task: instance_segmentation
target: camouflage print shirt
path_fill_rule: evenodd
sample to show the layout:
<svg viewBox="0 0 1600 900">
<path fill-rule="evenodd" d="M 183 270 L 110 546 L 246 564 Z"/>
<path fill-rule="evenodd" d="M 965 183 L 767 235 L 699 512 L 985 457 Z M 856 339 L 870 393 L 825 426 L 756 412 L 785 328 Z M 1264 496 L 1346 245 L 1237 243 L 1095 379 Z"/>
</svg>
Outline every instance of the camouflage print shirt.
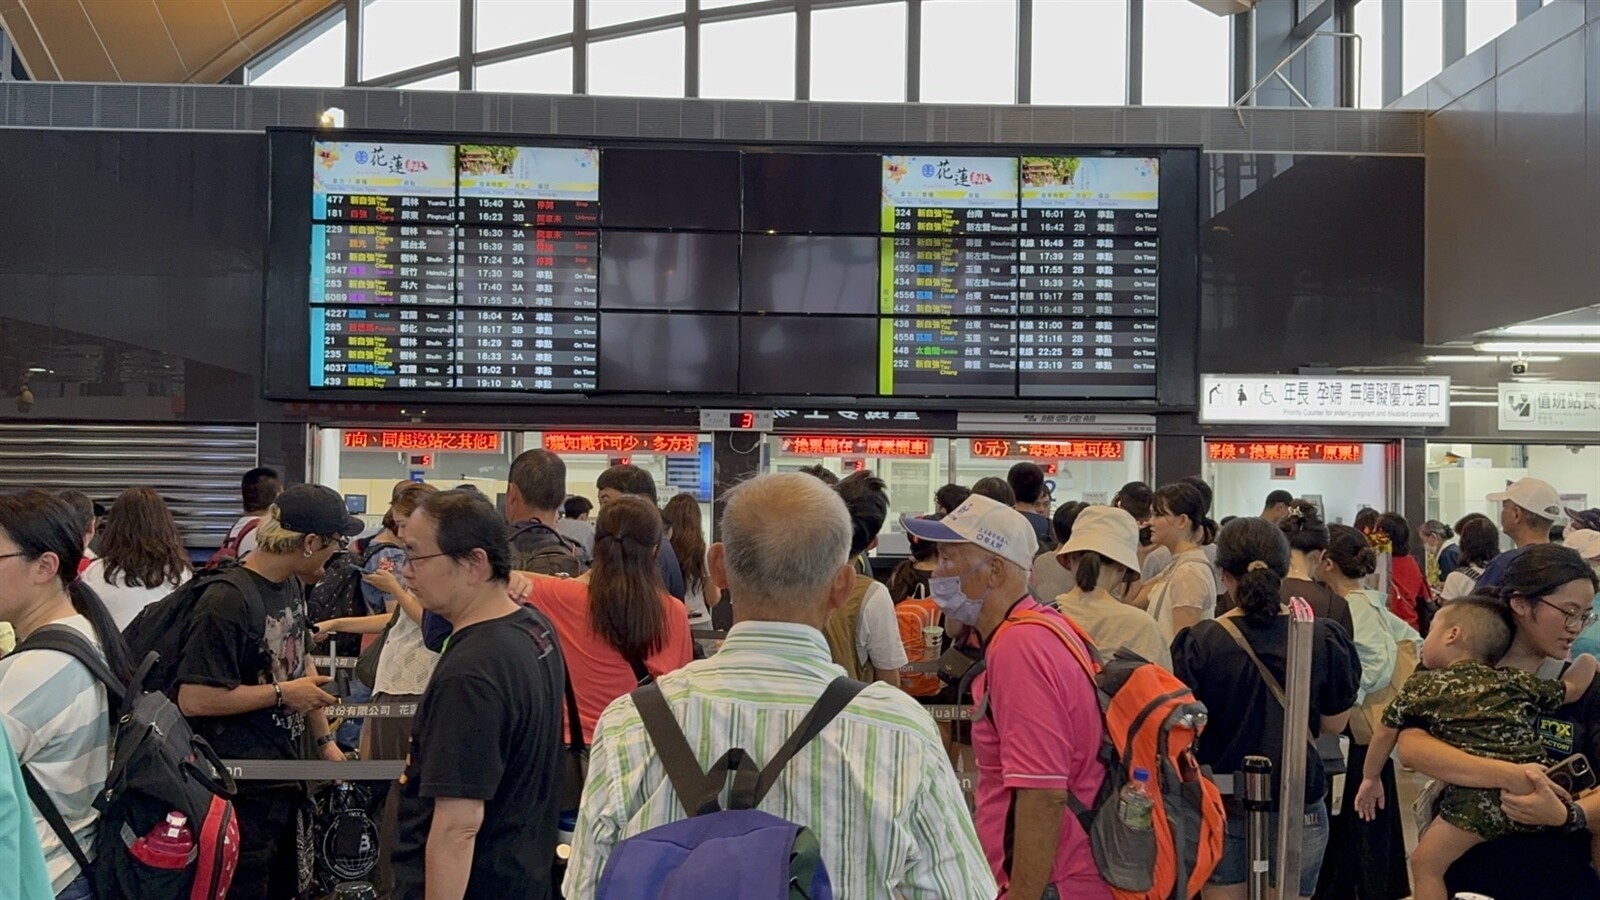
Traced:
<svg viewBox="0 0 1600 900">
<path fill-rule="evenodd" d="M 1383 715 L 1383 724 L 1396 728 L 1421 727 L 1438 739 L 1472 755 L 1518 763 L 1543 762 L 1547 756 L 1534 722 L 1541 713 L 1554 711 L 1564 703 L 1564 682 L 1543 678 L 1514 669 L 1499 669 L 1471 660 L 1455 663 L 1440 671 L 1417 671 Z"/>
</svg>

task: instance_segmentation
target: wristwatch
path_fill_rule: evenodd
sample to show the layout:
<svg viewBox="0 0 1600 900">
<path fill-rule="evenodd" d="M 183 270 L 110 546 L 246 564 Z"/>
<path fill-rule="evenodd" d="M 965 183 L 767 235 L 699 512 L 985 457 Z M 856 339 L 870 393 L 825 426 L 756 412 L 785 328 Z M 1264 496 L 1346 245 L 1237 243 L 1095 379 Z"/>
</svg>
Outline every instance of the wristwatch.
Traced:
<svg viewBox="0 0 1600 900">
<path fill-rule="evenodd" d="M 1574 800 L 1566 800 L 1567 812 L 1567 818 L 1562 830 L 1569 832 L 1580 832 L 1588 830 L 1587 816 L 1581 806 Z"/>
<path fill-rule="evenodd" d="M 316 745 L 318 749 L 334 742 L 336 738 L 334 734 L 330 733 L 322 736 L 316 739 Z"/>
</svg>

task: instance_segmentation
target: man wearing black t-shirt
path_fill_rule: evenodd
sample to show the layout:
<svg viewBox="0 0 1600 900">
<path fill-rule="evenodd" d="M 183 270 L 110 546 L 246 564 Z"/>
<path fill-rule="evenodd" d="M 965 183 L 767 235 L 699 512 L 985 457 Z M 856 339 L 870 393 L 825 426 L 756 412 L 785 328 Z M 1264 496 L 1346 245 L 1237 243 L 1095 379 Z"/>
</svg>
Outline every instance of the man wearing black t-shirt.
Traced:
<svg viewBox="0 0 1600 900">
<path fill-rule="evenodd" d="M 365 526 L 348 514 L 342 497 L 321 485 L 298 485 L 280 495 L 255 529 L 257 545 L 241 565 L 246 582 L 236 583 L 239 575 L 207 585 L 196 606 L 177 671 L 179 708 L 224 759 L 293 760 L 304 758 L 308 731 L 321 759 L 343 761 L 321 709 L 336 700 L 320 687 L 332 680 L 308 665 L 308 621 L 302 582 L 316 582 L 329 558 Z M 240 858 L 229 895 L 236 900 L 281 900 L 298 896 L 308 885 L 311 860 L 300 848 L 309 846 L 309 807 L 303 782 L 240 781 L 235 806 L 240 832 Z"/>
<path fill-rule="evenodd" d="M 417 712 L 407 764 L 400 781 L 399 834 L 394 858 L 395 897 L 404 900 L 543 898 L 551 896 L 550 875 L 557 840 L 557 802 L 564 668 L 553 626 L 539 613 L 511 601 L 506 590 L 511 565 L 506 524 L 482 495 L 450 490 L 429 497 L 409 519 L 404 539 L 408 556 L 402 572 L 423 605 L 448 620 L 454 629 Z"/>
</svg>

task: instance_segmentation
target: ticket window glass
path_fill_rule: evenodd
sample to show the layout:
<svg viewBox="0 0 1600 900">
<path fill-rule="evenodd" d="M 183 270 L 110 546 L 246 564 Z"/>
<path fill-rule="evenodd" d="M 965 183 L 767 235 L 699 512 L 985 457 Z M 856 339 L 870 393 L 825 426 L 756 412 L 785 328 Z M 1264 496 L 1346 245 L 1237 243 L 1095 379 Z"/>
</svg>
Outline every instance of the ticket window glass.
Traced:
<svg viewBox="0 0 1600 900">
<path fill-rule="evenodd" d="M 842 478 L 858 470 L 871 470 L 885 481 L 890 503 L 889 517 L 879 537 L 878 554 L 903 555 L 910 551 L 899 521 L 902 514 L 917 516 L 933 511 L 933 493 L 948 480 L 952 440 L 924 436 L 887 434 L 882 436 L 804 435 L 772 435 L 767 437 L 766 472 L 792 472 L 819 464 Z"/>
<path fill-rule="evenodd" d="M 1487 501 L 1487 494 L 1503 490 L 1506 484 L 1526 476 L 1540 478 L 1555 487 L 1564 507 L 1582 511 L 1600 505 L 1600 446 L 1549 444 L 1429 444 L 1427 448 L 1427 517 L 1452 525 L 1469 513 L 1482 513 L 1499 523 L 1499 504 Z"/>
<path fill-rule="evenodd" d="M 557 453 L 567 466 L 567 494 L 588 498 L 597 508 L 589 514 L 591 522 L 597 518 L 599 503 L 597 481 L 600 475 L 611 466 L 623 463 L 634 465 L 648 472 L 654 481 L 660 505 L 664 506 L 677 493 L 689 493 L 695 496 L 701 510 L 703 533 L 710 543 L 713 493 L 710 435 L 674 435 L 671 444 L 685 452 L 658 452 L 642 448 L 660 445 L 653 434 L 601 431 L 574 431 L 550 432 L 534 431 L 521 434 L 524 447 L 530 449 L 543 447 Z M 609 449 L 581 449 L 586 445 L 609 445 Z"/>
<path fill-rule="evenodd" d="M 1045 470 L 1047 488 L 1053 505 L 1074 501 L 1107 505 L 1125 483 L 1146 480 L 1146 441 L 1137 439 L 1056 437 L 1042 438 L 995 438 L 956 439 L 953 482 L 969 487 L 984 477 L 995 477 L 1005 480 L 1010 469 L 1019 462 L 1032 461 Z"/>
<path fill-rule="evenodd" d="M 1225 516 L 1256 516 L 1262 512 L 1267 494 L 1280 489 L 1320 505 L 1326 522 L 1350 524 L 1361 509 L 1368 507 L 1386 511 L 1393 508 L 1397 444 L 1348 441 L 1308 442 L 1300 441 L 1207 439 L 1204 477 L 1214 490 L 1213 518 L 1219 521 Z"/>
<path fill-rule="evenodd" d="M 314 442 L 313 481 L 334 488 L 344 496 L 351 510 L 375 531 L 388 509 L 390 497 L 399 482 L 424 481 L 445 490 L 470 484 L 493 500 L 503 494 L 514 449 L 511 434 L 497 431 L 433 430 L 382 428 L 324 428 L 317 431 Z"/>
</svg>

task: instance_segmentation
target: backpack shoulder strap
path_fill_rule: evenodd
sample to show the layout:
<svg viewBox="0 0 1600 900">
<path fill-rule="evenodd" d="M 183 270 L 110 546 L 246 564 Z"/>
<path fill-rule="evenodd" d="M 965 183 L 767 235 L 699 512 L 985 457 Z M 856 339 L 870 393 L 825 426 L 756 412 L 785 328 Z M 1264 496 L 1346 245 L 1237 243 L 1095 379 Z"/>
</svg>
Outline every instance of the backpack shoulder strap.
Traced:
<svg viewBox="0 0 1600 900">
<path fill-rule="evenodd" d="M 1267 668 L 1231 617 L 1226 616 L 1215 619 L 1234 641 L 1246 654 L 1255 666 L 1266 685 L 1280 706 L 1287 712 L 1288 706 L 1286 692 L 1278 678 Z M 1308 729 L 1307 736 L 1312 745 L 1316 745 L 1316 736 Z"/>
<path fill-rule="evenodd" d="M 1030 610 L 1013 614 L 1001 623 L 989 640 L 990 646 L 1003 633 L 1013 626 L 1024 624 L 1035 624 L 1048 628 L 1057 636 L 1084 670 L 1093 683 L 1103 667 L 1097 658 L 1098 654 L 1091 641 L 1074 622 L 1064 616 L 1058 618 Z"/>
<path fill-rule="evenodd" d="M 254 580 L 245 568 L 239 565 L 226 567 L 216 574 L 213 580 L 224 581 L 232 586 L 241 594 L 249 617 L 251 638 L 256 639 L 264 638 L 266 612 L 264 601 Z"/>
<path fill-rule="evenodd" d="M 642 722 L 666 771 L 669 781 L 689 817 L 720 810 L 716 792 L 707 791 L 706 772 L 702 770 L 688 741 L 658 685 L 653 682 L 633 691 L 630 695 L 640 713 Z"/>
<path fill-rule="evenodd" d="M 570 672 L 563 659 L 565 706 L 568 719 L 569 745 L 572 749 L 581 753 L 588 749 L 582 731 L 582 721 Z"/>
<path fill-rule="evenodd" d="M 80 872 L 87 877 L 92 888 L 94 883 L 90 861 L 48 792 L 38 780 L 28 765 L 21 765 L 20 770 L 29 797 L 46 821 L 80 868 Z"/>
<path fill-rule="evenodd" d="M 644 685 L 653 682 L 653 677 L 649 672 L 642 658 L 638 656 L 630 655 L 627 658 L 638 685 Z"/>
<path fill-rule="evenodd" d="M 118 704 L 123 699 L 126 688 L 110 670 L 99 654 L 79 633 L 67 626 L 47 625 L 35 631 L 15 649 L 14 654 L 30 650 L 52 650 L 68 655 L 85 667 L 95 679 L 104 685 L 110 698 Z"/>
<path fill-rule="evenodd" d="M 754 785 L 753 797 L 744 798 L 750 800 L 749 808 L 754 808 L 766 796 L 789 761 L 827 726 L 868 685 L 846 677 L 838 677 L 831 682 L 778 752 L 761 770 Z M 740 776 L 736 775 L 735 790 L 740 789 Z"/>
</svg>

